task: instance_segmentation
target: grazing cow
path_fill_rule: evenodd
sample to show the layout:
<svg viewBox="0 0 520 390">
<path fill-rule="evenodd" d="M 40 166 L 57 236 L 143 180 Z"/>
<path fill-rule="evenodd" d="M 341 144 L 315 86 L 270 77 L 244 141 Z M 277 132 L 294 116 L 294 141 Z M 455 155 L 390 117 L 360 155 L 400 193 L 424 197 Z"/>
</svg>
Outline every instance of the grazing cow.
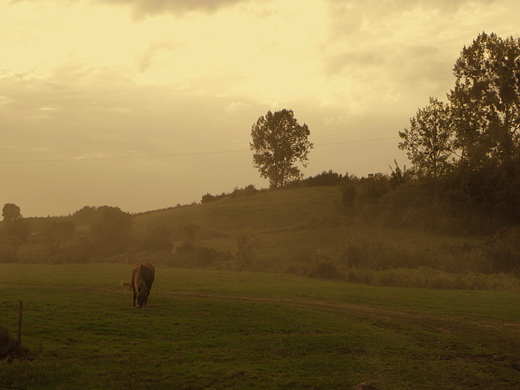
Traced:
<svg viewBox="0 0 520 390">
<path fill-rule="evenodd" d="M 148 298 L 154 279 L 155 273 L 155 269 L 153 265 L 149 263 L 139 263 L 135 265 L 132 271 L 131 285 L 133 292 L 133 307 L 142 308 L 146 307 Z"/>
</svg>

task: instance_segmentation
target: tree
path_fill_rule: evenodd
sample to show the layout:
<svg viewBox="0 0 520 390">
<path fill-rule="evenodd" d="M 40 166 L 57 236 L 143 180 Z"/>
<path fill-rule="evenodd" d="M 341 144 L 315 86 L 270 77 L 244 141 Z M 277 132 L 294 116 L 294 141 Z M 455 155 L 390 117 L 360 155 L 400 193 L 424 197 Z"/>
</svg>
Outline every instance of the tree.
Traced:
<svg viewBox="0 0 520 390">
<path fill-rule="evenodd" d="M 93 242 L 96 247 L 98 253 L 103 256 L 111 256 L 123 253 L 127 248 L 131 240 L 132 215 L 122 211 L 117 207 L 102 206 L 97 209 L 98 215 L 98 219 L 91 227 L 91 231 Z"/>
<path fill-rule="evenodd" d="M 416 172 L 428 176 L 435 178 L 448 171 L 454 160 L 456 147 L 451 115 L 451 110 L 449 105 L 431 97 L 429 101 L 429 105 L 423 109 L 419 109 L 415 117 L 410 119 L 410 129 L 406 128 L 403 132 L 399 132 L 399 136 L 404 140 L 397 146 L 402 150 L 407 150 L 407 154 Z"/>
<path fill-rule="evenodd" d="M 262 177 L 269 179 L 271 189 L 281 187 L 286 184 L 288 180 L 299 178 L 302 176 L 298 167 L 294 165 L 298 161 L 306 168 L 307 155 L 314 145 L 307 140 L 310 133 L 307 124 L 299 125 L 292 110 L 283 109 L 274 113 L 268 111 L 265 117 L 262 115 L 252 127 L 251 134 L 253 142 L 250 145 L 251 150 L 254 151 L 253 160 L 254 167 L 258 169 Z"/>
<path fill-rule="evenodd" d="M 4 233 L 8 240 L 14 247 L 18 247 L 23 244 L 27 241 L 30 235 L 30 226 L 28 222 L 24 220 L 22 215 L 20 211 L 20 207 L 14 204 L 8 203 L 4 205 L 2 214 L 4 219 L 5 224 L 3 229 L 3 233 Z"/>
<path fill-rule="evenodd" d="M 503 39 L 494 34 L 481 33 L 473 42 L 471 46 L 464 48 L 454 67 L 454 74 L 456 78 L 455 88 L 448 94 L 453 110 L 453 116 L 458 141 L 463 152 L 463 157 L 472 167 L 480 167 L 486 160 L 490 160 L 499 165 L 510 162 L 514 157 L 518 157 L 520 134 L 520 40 L 512 37 Z"/>
<path fill-rule="evenodd" d="M 144 250 L 153 253 L 164 251 L 171 251 L 173 248 L 173 244 L 171 240 L 171 235 L 166 224 L 164 224 L 155 227 L 149 231 L 143 241 L 142 246 Z"/>
<path fill-rule="evenodd" d="M 2 210 L 2 214 L 4 221 L 8 222 L 20 219 L 22 219 L 22 216 L 20 211 L 20 207 L 15 204 L 10 203 L 6 203 L 3 208 Z"/>
<path fill-rule="evenodd" d="M 71 220 L 65 220 L 57 219 L 50 221 L 43 233 L 47 245 L 48 245 L 50 254 L 54 254 L 61 250 L 66 242 L 70 240 L 76 230 L 76 226 Z"/>
</svg>

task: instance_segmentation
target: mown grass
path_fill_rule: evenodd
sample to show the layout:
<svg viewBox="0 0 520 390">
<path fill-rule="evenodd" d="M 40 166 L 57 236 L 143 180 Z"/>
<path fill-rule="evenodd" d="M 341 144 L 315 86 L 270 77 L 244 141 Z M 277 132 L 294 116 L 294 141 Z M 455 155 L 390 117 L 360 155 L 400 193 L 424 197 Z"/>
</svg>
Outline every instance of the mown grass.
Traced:
<svg viewBox="0 0 520 390">
<path fill-rule="evenodd" d="M 380 389 L 515 389 L 520 387 L 520 312 L 518 291 L 458 291 L 373 287 L 336 281 L 326 281 L 291 275 L 187 269 L 158 268 L 148 309 L 131 309 L 131 296 L 121 285 L 129 278 L 131 266 L 118 264 L 48 265 L 4 264 L 0 266 L 0 319 L 12 329 L 16 328 L 18 300 L 24 300 L 23 344 L 32 352 L 25 358 L 0 361 L 0 385 L 31 389 L 246 389 L 308 388 L 313 389 L 349 389 L 362 382 L 376 380 Z"/>
</svg>

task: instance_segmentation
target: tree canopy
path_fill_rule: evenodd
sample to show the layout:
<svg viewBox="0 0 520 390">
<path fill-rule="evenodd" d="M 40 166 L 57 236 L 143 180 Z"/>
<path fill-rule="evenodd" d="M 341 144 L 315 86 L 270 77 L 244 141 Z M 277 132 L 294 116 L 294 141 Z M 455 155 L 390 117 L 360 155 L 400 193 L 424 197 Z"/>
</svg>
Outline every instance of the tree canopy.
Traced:
<svg viewBox="0 0 520 390">
<path fill-rule="evenodd" d="M 472 45 L 463 49 L 459 58 L 455 63 L 454 74 L 456 78 L 455 87 L 448 95 L 454 114 L 453 118 L 459 144 L 463 151 L 463 157 L 470 161 L 471 165 L 480 165 L 484 160 L 491 159 L 500 165 L 509 161 L 518 156 L 520 131 L 520 40 L 512 37 L 503 39 L 494 34 L 482 33 L 473 41 Z"/>
<path fill-rule="evenodd" d="M 305 168 L 308 160 L 307 155 L 314 145 L 307 140 L 310 133 L 307 124 L 299 125 L 292 110 L 284 109 L 273 113 L 269 110 L 265 116 L 261 116 L 253 126 L 251 131 L 252 141 L 250 145 L 251 150 L 254 151 L 253 159 L 254 167 L 258 169 L 262 177 L 269 179 L 271 189 L 285 185 L 289 180 L 300 178 L 302 175 L 299 168 L 294 164 L 299 161 Z"/>
<path fill-rule="evenodd" d="M 403 140 L 398 147 L 407 151 L 414 172 L 418 177 L 426 176 L 444 180 L 437 188 L 452 197 L 450 203 L 458 202 L 466 208 L 470 207 L 492 219 L 514 223 L 520 222 L 520 115 L 520 40 L 512 37 L 504 39 L 494 34 L 481 33 L 469 47 L 464 47 L 454 66 L 455 86 L 447 95 L 449 101 L 445 104 L 432 97 L 428 106 L 418 111 L 416 116 L 410 120 L 411 126 L 398 134 Z"/>
<path fill-rule="evenodd" d="M 7 222 L 17 220 L 22 218 L 20 207 L 15 204 L 10 203 L 6 203 L 3 208 L 2 211 L 3 220 Z"/>
<path fill-rule="evenodd" d="M 454 161 L 456 148 L 453 128 L 451 120 L 451 110 L 449 105 L 440 101 L 435 98 L 430 98 L 430 104 L 423 109 L 419 109 L 415 117 L 410 120 L 411 126 L 398 134 L 404 140 L 399 143 L 399 149 L 408 151 L 407 155 L 415 168 L 417 173 L 433 177 L 437 177 L 448 170 L 450 166 Z"/>
<path fill-rule="evenodd" d="M 520 158 L 520 40 L 512 37 L 503 39 L 494 34 L 481 33 L 469 47 L 464 47 L 454 67 L 455 87 L 447 94 L 449 102 L 444 103 L 430 97 L 430 104 L 410 120 L 412 126 L 399 134 L 404 141 L 398 146 L 404 150 L 408 150 L 408 155 L 415 169 L 435 176 L 449 166 L 454 166 L 458 163 L 469 166 L 473 169 L 480 169 L 485 166 L 498 166 L 509 165 Z M 460 153 L 460 159 L 453 158 L 456 151 Z"/>
</svg>

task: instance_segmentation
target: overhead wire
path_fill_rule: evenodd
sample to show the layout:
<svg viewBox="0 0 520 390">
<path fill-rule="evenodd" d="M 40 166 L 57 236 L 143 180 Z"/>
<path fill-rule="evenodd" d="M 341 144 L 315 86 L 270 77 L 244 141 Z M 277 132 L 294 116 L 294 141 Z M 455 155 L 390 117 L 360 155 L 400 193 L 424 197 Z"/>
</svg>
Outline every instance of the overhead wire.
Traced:
<svg viewBox="0 0 520 390">
<path fill-rule="evenodd" d="M 85 157 L 79 156 L 68 158 L 43 159 L 31 160 L 18 160 L 0 161 L 0 164 L 40 163 L 49 162 L 91 161 L 102 160 L 114 160 L 152 158 L 193 156 L 218 154 L 243 153 L 250 150 L 238 150 L 210 151 L 203 151 L 180 153 L 157 154 L 145 155 L 119 156 L 99 156 Z M 228 145 L 249 144 L 249 141 L 241 141 L 239 142 L 215 143 L 194 145 L 176 145 L 152 147 L 111 149 L 90 151 L 59 151 L 43 150 L 32 152 L 22 152 L 4 153 L 0 154 L 6 156 L 25 154 L 53 153 L 57 154 L 74 153 L 82 153 L 86 154 L 115 152 L 126 151 L 134 151 L 166 149 L 185 147 L 187 148 L 192 147 L 223 146 Z M 315 146 L 326 146 L 365 142 L 370 142 L 397 139 L 398 135 L 391 137 L 385 137 L 356 140 L 349 140 L 315 144 Z M 312 138 L 319 138 L 335 136 L 345 136 L 357 134 L 365 134 L 371 132 L 382 132 L 391 130 L 377 130 L 373 131 L 322 135 L 315 136 Z"/>
</svg>

